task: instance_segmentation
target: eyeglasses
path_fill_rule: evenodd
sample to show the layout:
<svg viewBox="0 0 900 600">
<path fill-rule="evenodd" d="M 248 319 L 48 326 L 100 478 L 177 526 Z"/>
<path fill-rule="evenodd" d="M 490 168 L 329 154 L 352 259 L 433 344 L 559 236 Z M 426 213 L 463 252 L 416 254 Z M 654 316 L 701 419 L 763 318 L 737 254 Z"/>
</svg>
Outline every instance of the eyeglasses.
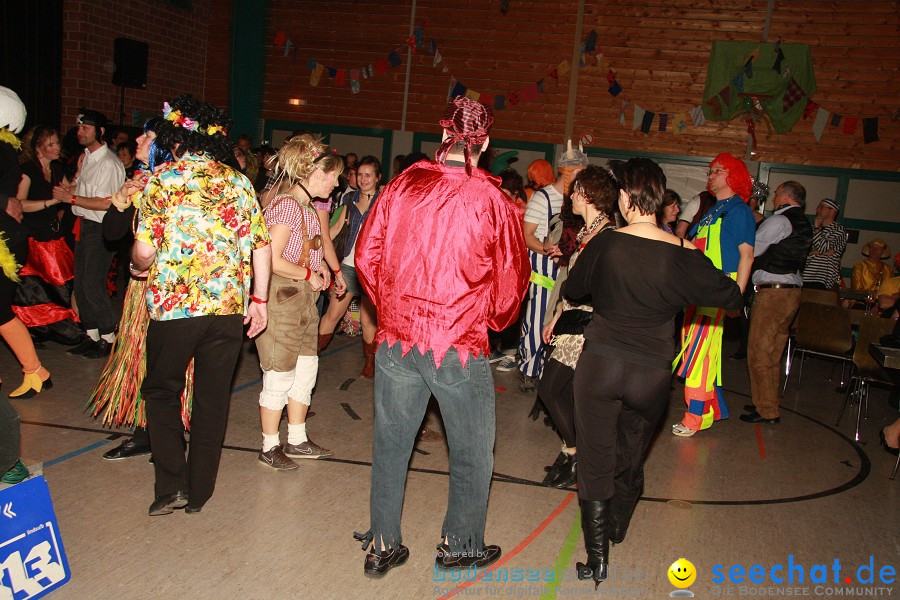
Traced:
<svg viewBox="0 0 900 600">
<path fill-rule="evenodd" d="M 709 178 L 709 176 L 718 175 L 718 174 L 723 172 L 728 173 L 727 169 L 721 168 L 717 168 L 715 169 L 710 169 L 707 174 Z"/>
</svg>

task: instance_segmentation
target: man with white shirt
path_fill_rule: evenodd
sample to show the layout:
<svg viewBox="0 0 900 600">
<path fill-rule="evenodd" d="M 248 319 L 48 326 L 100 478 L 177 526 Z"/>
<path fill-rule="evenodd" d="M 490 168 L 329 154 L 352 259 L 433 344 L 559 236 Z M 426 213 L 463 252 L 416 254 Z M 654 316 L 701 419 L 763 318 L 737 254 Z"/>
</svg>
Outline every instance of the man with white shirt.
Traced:
<svg viewBox="0 0 900 600">
<path fill-rule="evenodd" d="M 102 141 L 108 118 L 96 111 L 81 108 L 76 122 L 78 142 L 85 148 L 74 193 L 59 185 L 53 191 L 54 198 L 73 205 L 72 213 L 81 217 L 79 240 L 75 248 L 75 267 L 74 290 L 80 318 L 88 336 L 86 340 L 68 352 L 89 358 L 106 357 L 115 338 L 116 319 L 106 285 L 108 272 L 117 249 L 106 245 L 102 233 L 102 221 L 111 203 L 110 197 L 123 186 L 125 175 L 123 165 L 115 153 Z"/>
<path fill-rule="evenodd" d="M 801 274 L 813 239 L 813 229 L 804 213 L 806 189 L 797 181 L 786 181 L 777 188 L 774 197 L 775 213 L 763 221 L 756 233 L 752 280 L 756 294 L 752 308 L 748 346 L 748 364 L 753 405 L 744 406 L 748 413 L 740 416 L 741 421 L 752 423 L 774 424 L 780 421 L 779 404 L 780 361 L 790 330 L 790 326 L 799 308 L 803 279 Z"/>
</svg>

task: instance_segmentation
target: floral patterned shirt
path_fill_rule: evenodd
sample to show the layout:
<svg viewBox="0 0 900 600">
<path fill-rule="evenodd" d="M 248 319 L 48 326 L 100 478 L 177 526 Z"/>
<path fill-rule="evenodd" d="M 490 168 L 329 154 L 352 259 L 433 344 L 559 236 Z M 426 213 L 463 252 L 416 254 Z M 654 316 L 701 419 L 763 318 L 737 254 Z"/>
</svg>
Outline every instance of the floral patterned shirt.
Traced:
<svg viewBox="0 0 900 600">
<path fill-rule="evenodd" d="M 147 301 L 151 319 L 161 321 L 207 315 L 245 314 L 252 276 L 251 252 L 271 243 L 251 182 L 239 172 L 204 155 L 185 154 L 181 159 L 168 164 L 159 172 L 150 177 L 137 204 L 142 213 L 135 234 L 136 239 L 156 248 L 157 254 L 148 277 Z"/>
</svg>

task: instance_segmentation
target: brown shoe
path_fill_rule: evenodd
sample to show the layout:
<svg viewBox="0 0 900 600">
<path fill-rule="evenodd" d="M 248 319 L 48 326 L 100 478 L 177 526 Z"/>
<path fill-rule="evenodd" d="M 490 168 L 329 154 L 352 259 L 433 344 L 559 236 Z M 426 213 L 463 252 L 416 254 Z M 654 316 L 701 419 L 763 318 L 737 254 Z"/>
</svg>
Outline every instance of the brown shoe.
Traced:
<svg viewBox="0 0 900 600">
<path fill-rule="evenodd" d="M 307 458 L 316 459 L 322 457 L 328 457 L 333 455 L 333 452 L 322 447 L 309 440 L 296 445 L 290 444 L 283 445 L 283 451 L 286 456 L 296 458 Z"/>
<path fill-rule="evenodd" d="M 286 471 L 298 469 L 299 465 L 290 458 L 286 456 L 281 446 L 276 446 L 267 452 L 260 451 L 258 458 L 259 461 L 276 470 L 282 471 Z"/>
<path fill-rule="evenodd" d="M 370 343 L 363 342 L 365 361 L 363 369 L 358 377 L 371 379 L 374 377 L 375 357 L 377 349 L 377 344 L 374 340 Z"/>
<path fill-rule="evenodd" d="M 333 333 L 329 333 L 327 334 L 318 334 L 317 351 L 317 355 L 320 355 L 322 351 L 326 348 L 332 339 Z"/>
</svg>

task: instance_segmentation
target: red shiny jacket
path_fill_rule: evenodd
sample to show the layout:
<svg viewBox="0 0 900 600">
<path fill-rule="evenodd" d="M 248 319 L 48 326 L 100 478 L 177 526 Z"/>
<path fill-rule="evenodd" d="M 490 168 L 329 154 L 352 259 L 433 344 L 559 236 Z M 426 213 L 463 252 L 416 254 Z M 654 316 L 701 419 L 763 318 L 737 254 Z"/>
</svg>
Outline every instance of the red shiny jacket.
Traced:
<svg viewBox="0 0 900 600">
<path fill-rule="evenodd" d="M 377 342 L 401 343 L 404 355 L 415 345 L 422 354 L 432 349 L 438 367 L 449 348 L 455 347 L 464 365 L 470 355 L 477 356 L 488 351 L 487 329 L 499 331 L 516 321 L 529 279 L 530 271 L 521 223 L 515 207 L 498 188 L 499 179 L 477 168 L 467 177 L 464 168 L 421 161 L 406 170 L 387 185 L 363 226 L 356 244 L 355 265 L 362 286 L 377 307 L 378 319 Z"/>
</svg>

